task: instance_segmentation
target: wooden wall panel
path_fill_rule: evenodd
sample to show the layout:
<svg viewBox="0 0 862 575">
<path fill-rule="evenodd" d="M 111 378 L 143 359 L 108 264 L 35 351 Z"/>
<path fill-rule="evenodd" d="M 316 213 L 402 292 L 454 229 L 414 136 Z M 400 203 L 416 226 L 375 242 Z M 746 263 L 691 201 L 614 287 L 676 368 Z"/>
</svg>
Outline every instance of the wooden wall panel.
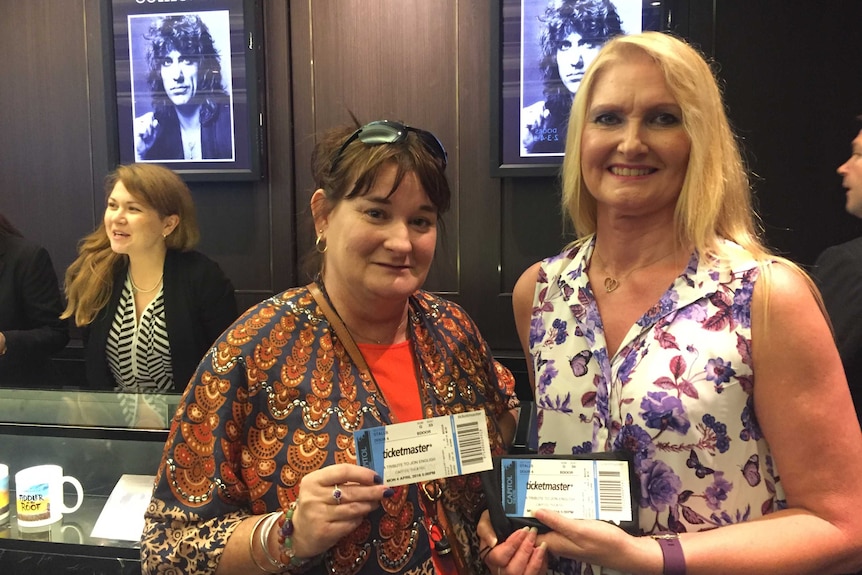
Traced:
<svg viewBox="0 0 862 575">
<path fill-rule="evenodd" d="M 314 236 L 307 224 L 307 205 L 314 187 L 308 165 L 316 133 L 350 121 L 350 110 L 363 122 L 379 119 L 395 119 L 432 131 L 443 143 L 449 154 L 448 172 L 454 195 L 452 211 L 445 216 L 448 249 L 438 251 L 438 259 L 427 284 L 437 292 L 459 293 L 457 266 L 459 236 L 460 156 L 458 145 L 458 58 L 456 2 L 428 2 L 424 0 L 341 0 L 337 1 L 291 1 L 296 135 L 298 222 L 300 254 L 311 248 Z"/>
<path fill-rule="evenodd" d="M 237 285 L 241 308 L 301 281 L 297 260 L 314 245 L 306 206 L 313 190 L 308 164 L 316 132 L 349 120 L 350 109 L 363 121 L 385 117 L 399 119 L 433 131 L 446 146 L 450 156 L 449 176 L 454 188 L 453 209 L 445 218 L 447 232 L 428 286 L 463 304 L 499 355 L 519 354 L 511 313 L 510 291 L 521 271 L 537 259 L 556 253 L 565 242 L 555 178 L 491 178 L 489 169 L 491 0 L 264 0 L 264 14 L 268 168 L 261 182 L 197 183 L 192 186 L 204 236 L 200 249 L 218 261 Z M 824 247 L 862 233 L 862 222 L 844 214 L 840 181 L 833 171 L 846 157 L 856 128 L 852 116 L 862 112 L 862 79 L 852 73 L 860 55 L 855 29 L 862 3 L 852 0 L 835 0 L 816 13 L 783 10 L 780 1 L 722 0 L 711 13 L 711 0 L 691 0 L 706 20 L 717 22 L 716 34 L 701 32 L 700 44 L 713 49 L 724 85 L 731 118 L 745 140 L 765 218 L 766 234 L 789 256 L 808 264 Z M 0 0 L 0 87 L 0 208 L 29 236 L 49 249 L 60 274 L 73 259 L 77 240 L 92 229 L 103 208 L 102 179 L 113 163 L 109 54 L 105 52 L 109 0 Z"/>
<path fill-rule="evenodd" d="M 47 248 L 60 276 L 74 256 L 76 239 L 93 229 L 95 218 L 92 199 L 94 183 L 91 161 L 90 121 L 92 112 L 88 102 L 88 65 L 85 49 L 85 21 L 82 0 L 58 2 L 1 0 L 0 9 L 0 79 L 0 209 L 25 235 Z"/>
</svg>

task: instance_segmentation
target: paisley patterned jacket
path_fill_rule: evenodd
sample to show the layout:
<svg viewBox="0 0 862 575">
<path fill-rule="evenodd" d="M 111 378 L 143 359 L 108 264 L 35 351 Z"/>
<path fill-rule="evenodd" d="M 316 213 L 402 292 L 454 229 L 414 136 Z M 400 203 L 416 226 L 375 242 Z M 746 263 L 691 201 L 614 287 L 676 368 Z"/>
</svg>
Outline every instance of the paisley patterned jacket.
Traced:
<svg viewBox="0 0 862 575">
<path fill-rule="evenodd" d="M 302 476 L 333 463 L 355 463 L 353 431 L 392 423 L 388 404 L 372 379 L 365 380 L 305 286 L 279 294 L 249 309 L 216 341 L 199 366 L 176 412 L 157 476 L 141 542 L 143 573 L 212 574 L 234 528 L 246 517 L 287 508 L 297 497 Z M 472 410 L 485 410 L 492 453 L 501 453 L 505 447 L 495 419 L 517 405 L 512 374 L 493 359 L 475 324 L 460 306 L 419 290 L 409 299 L 409 335 L 416 358 L 421 399 L 425 418 Z M 419 485 L 396 486 L 395 493 L 356 530 L 315 561 L 307 572 L 349 574 L 434 574 Z M 451 522 L 453 545 L 458 544 L 472 573 L 484 573 L 485 567 L 477 557 L 475 525 L 485 504 L 478 477 L 467 475 L 441 482 L 443 506 Z"/>
</svg>

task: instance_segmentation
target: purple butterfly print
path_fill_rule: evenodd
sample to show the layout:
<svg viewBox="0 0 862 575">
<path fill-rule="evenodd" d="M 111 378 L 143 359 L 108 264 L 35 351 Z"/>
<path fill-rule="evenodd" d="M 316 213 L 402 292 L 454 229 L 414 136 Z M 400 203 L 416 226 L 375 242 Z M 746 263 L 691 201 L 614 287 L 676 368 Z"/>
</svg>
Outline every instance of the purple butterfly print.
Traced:
<svg viewBox="0 0 862 575">
<path fill-rule="evenodd" d="M 585 349 L 580 352 L 570 359 L 570 364 L 573 374 L 577 377 L 581 377 L 587 374 L 588 370 L 588 363 L 592 357 L 592 351 Z"/>
<path fill-rule="evenodd" d="M 753 454 L 742 468 L 742 473 L 749 485 L 753 487 L 758 485 L 761 481 L 761 475 L 759 469 L 759 457 L 757 454 Z"/>
<path fill-rule="evenodd" d="M 695 470 L 695 473 L 698 478 L 703 478 L 707 475 L 713 474 L 714 470 L 701 464 L 697 455 L 693 448 L 690 452 L 690 455 L 686 463 L 687 467 Z"/>
</svg>

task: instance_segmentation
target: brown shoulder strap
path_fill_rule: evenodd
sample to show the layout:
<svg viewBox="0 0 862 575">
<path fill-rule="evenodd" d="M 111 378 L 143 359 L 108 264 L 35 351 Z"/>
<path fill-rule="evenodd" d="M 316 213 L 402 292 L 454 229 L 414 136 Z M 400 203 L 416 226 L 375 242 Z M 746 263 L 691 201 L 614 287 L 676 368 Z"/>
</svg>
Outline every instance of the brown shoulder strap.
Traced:
<svg viewBox="0 0 862 575">
<path fill-rule="evenodd" d="M 346 350 L 365 378 L 370 381 L 372 377 L 366 361 L 357 346 L 349 331 L 337 313 L 332 307 L 325 296 L 321 291 L 316 282 L 311 282 L 307 286 L 312 296 L 327 318 L 333 330 L 339 338 Z"/>
</svg>

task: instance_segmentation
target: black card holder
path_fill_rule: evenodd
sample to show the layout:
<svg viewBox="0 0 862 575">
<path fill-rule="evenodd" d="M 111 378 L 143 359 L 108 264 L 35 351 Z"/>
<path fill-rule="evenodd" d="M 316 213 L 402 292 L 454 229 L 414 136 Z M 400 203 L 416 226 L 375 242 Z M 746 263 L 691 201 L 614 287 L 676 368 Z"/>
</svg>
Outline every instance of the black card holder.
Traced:
<svg viewBox="0 0 862 575">
<path fill-rule="evenodd" d="M 533 517 L 511 517 L 506 515 L 503 505 L 503 492 L 501 467 L 503 458 L 510 459 L 518 459 L 522 458 L 535 459 L 602 460 L 623 460 L 628 462 L 631 505 L 633 520 L 619 523 L 621 528 L 630 533 L 635 534 L 639 533 L 638 518 L 638 483 L 634 470 L 633 460 L 630 454 L 618 452 L 569 455 L 512 454 L 499 457 L 493 457 L 493 469 L 482 472 L 481 477 L 482 486 L 486 496 L 490 520 L 499 541 L 504 540 L 515 531 L 524 527 L 535 527 L 539 533 L 549 532 L 549 528 Z"/>
<path fill-rule="evenodd" d="M 535 527 L 541 533 L 546 533 L 549 529 L 535 518 L 527 517 L 509 517 L 505 514 L 502 502 L 501 457 L 493 457 L 493 468 L 482 472 L 481 477 L 482 486 L 486 496 L 490 520 L 499 541 L 503 541 L 515 531 L 526 526 Z"/>
</svg>

